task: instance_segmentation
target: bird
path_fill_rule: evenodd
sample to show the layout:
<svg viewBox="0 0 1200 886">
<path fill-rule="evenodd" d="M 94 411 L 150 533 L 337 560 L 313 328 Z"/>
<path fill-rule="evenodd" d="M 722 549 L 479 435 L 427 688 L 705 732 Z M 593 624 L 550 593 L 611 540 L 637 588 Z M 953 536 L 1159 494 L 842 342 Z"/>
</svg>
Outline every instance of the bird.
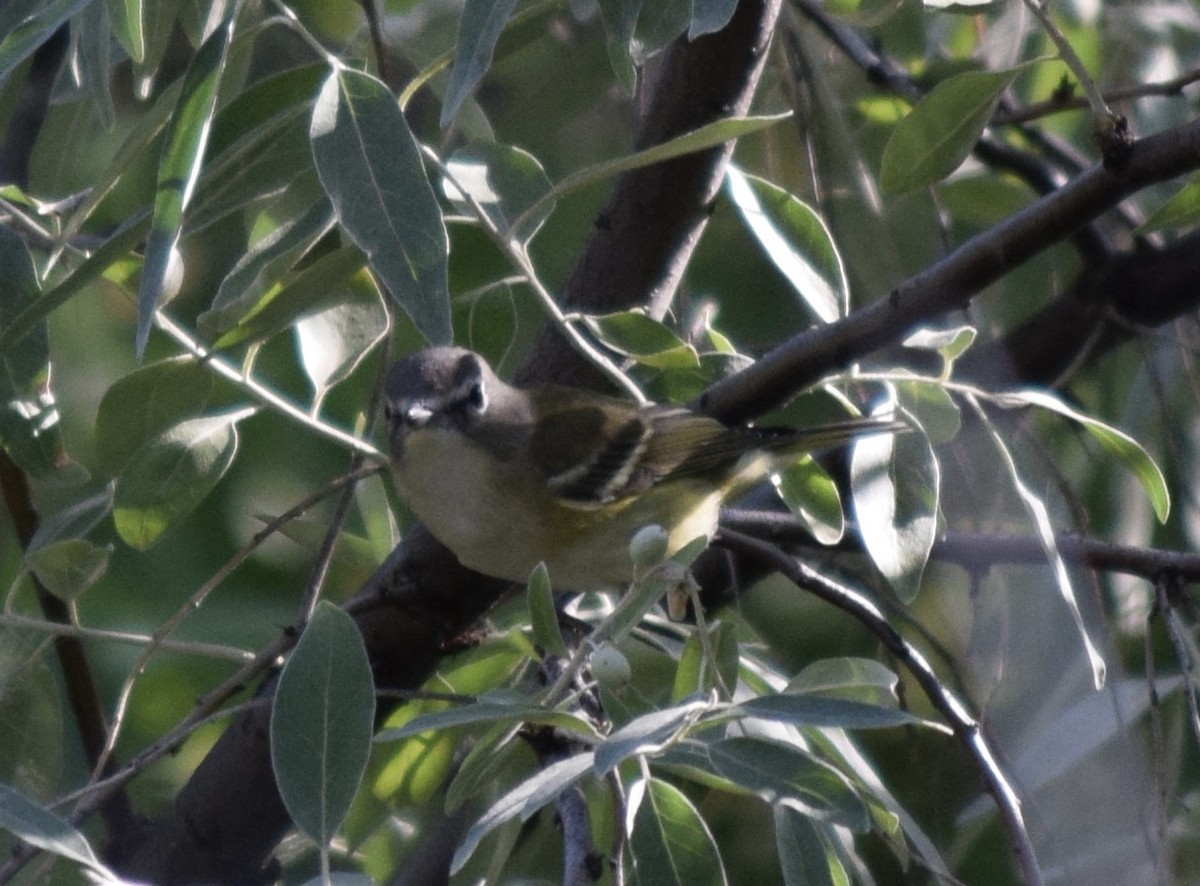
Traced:
<svg viewBox="0 0 1200 886">
<path fill-rule="evenodd" d="M 668 556 L 699 537 L 715 535 L 721 502 L 766 477 L 783 454 L 809 452 L 842 444 L 861 434 L 897 431 L 901 423 L 873 418 L 855 418 L 803 429 L 730 426 L 687 407 L 640 403 L 581 388 L 547 383 L 518 387 L 501 380 L 480 354 L 458 346 L 430 346 L 398 360 L 387 371 L 384 394 L 390 464 L 397 491 L 430 532 L 470 570 L 520 583 L 542 562 L 555 589 L 582 591 L 624 587 L 635 577 L 629 542 L 640 529 L 655 524 L 664 529 Z"/>
</svg>

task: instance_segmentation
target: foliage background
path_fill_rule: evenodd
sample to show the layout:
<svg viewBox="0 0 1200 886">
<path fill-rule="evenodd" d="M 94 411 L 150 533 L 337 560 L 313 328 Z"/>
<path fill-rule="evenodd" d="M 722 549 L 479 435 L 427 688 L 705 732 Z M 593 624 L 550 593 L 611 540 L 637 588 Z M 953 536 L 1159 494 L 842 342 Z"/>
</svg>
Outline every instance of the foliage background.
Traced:
<svg viewBox="0 0 1200 886">
<path fill-rule="evenodd" d="M 1073 563 L 1074 588 L 1110 668 L 1105 690 L 1097 692 L 1075 627 L 1047 566 L 995 552 L 998 537 L 1033 534 L 987 427 L 964 411 L 962 431 L 940 445 L 939 533 L 983 533 L 937 549 L 914 600 L 902 605 L 855 545 L 805 549 L 813 564 L 869 589 L 981 718 L 1019 788 L 1044 874 L 1058 882 L 1182 882 L 1196 874 L 1196 718 L 1190 705 L 1195 646 L 1188 568 L 1161 551 L 1187 552 L 1196 541 L 1194 333 L 1193 196 L 1163 228 L 1134 234 L 1134 226 L 1164 205 L 1180 181 L 1146 185 L 1074 237 L 1048 230 L 1045 248 L 936 320 L 980 331 L 952 379 L 993 390 L 1050 385 L 1082 412 L 1130 433 L 1163 466 L 1174 509 L 1161 525 L 1141 485 L 1080 427 L 1052 415 L 987 410 L 1056 528 L 1148 551 L 1137 578 Z M 144 59 L 132 62 L 117 3 L 5 4 L 1 107 L 10 164 L 39 60 L 13 48 L 11 22 L 32 13 L 50 38 L 49 14 L 70 22 L 50 101 L 23 174 L 4 196 L 7 229 L 25 240 L 43 293 L 59 288 L 125 221 L 154 205 L 165 136 L 139 137 L 148 120 L 179 116 L 170 90 L 225 14 L 235 14 L 234 39 L 215 101 L 222 110 L 270 75 L 313 64 L 313 88 L 272 109 L 249 105 L 247 122 L 217 125 L 184 223 L 182 283 L 167 312 L 192 331 L 239 257 L 321 194 L 307 137 L 311 105 L 328 69 L 314 42 L 352 68 L 383 74 L 397 93 L 437 58 L 451 59 L 462 8 L 449 2 L 385 3 L 380 10 L 388 70 L 381 71 L 364 10 L 354 3 L 292 3 L 293 25 L 279 4 L 146 3 Z M 999 71 L 1039 58 L 1014 79 L 1004 110 L 1050 99 L 1069 73 L 1026 4 L 1009 1 L 949 12 L 913 2 L 810 4 L 785 5 L 753 107 L 757 115 L 793 109 L 795 116 L 739 140 L 734 162 L 807 201 L 822 217 L 841 256 L 855 309 L 867 305 L 1100 161 L 1087 109 L 1040 116 L 1023 129 L 996 125 L 988 137 L 1013 154 L 978 151 L 948 179 L 896 194 L 880 188 L 881 157 L 915 93 L 970 67 Z M 457 146 L 493 141 L 527 150 L 551 181 L 632 151 L 640 114 L 662 75 L 657 54 L 642 68 L 640 99 L 622 88 L 601 12 L 589 4 L 519 4 L 472 99 L 442 128 L 445 70 L 415 92 L 404 113 L 413 133 L 445 160 Z M 107 568 L 71 605 L 79 625 L 149 634 L 168 621 L 264 524 L 347 470 L 348 448 L 268 406 L 239 423 L 237 456 L 215 487 L 146 550 L 132 549 L 107 515 L 85 534 Z M 141 367 L 182 353 L 178 341 L 154 331 L 140 360 L 134 350 L 144 233 L 44 319 L 66 465 L 40 472 L 20 462 L 43 522 L 104 489 L 115 472 L 102 461 L 97 424 L 106 390 Z M 408 517 L 379 477 L 365 481 L 342 518 L 333 497 L 257 549 L 175 633 L 174 638 L 248 651 L 267 648 L 296 623 L 324 527 L 345 519 L 323 597 L 346 602 L 390 552 Z M 17 619 L 40 617 L 16 522 L 6 512 L 0 544 L 0 586 L 6 590 L 0 677 L 0 780 L 45 803 L 85 783 L 90 766 L 44 633 Z M 1005 833 L 981 797 L 976 766 L 959 744 L 936 732 L 910 728 L 855 733 L 868 762 L 960 882 L 1009 883 L 1016 876 Z M 670 324 L 687 337 L 706 309 L 741 352 L 758 355 L 818 321 L 722 191 L 674 301 Z M 445 775 L 460 733 L 421 745 L 378 744 L 344 833 L 359 854 L 341 863 L 384 882 L 405 854 L 439 831 Z M 1076 2 L 1053 4 L 1055 23 L 1105 91 L 1185 75 L 1196 67 L 1200 14 L 1187 2 Z M 856 656 L 896 663 L 848 617 L 778 579 L 767 579 L 722 609 L 748 665 L 761 660 L 787 678 L 820 659 Z M 477 225 L 451 222 L 448 276 L 456 340 L 486 352 L 509 375 L 536 345 L 544 314 L 526 285 L 490 286 L 517 271 Z M 235 665 L 216 656 L 158 652 L 134 682 L 114 758 L 127 761 L 176 725 Z M 730 882 L 783 882 L 769 804 L 681 781 L 712 831 Z M 482 645 L 447 659 L 429 688 L 475 694 L 508 682 L 529 654 L 523 599 L 491 612 Z M 563 197 L 529 249 L 533 266 L 552 293 L 564 290 L 614 183 L 607 176 Z M 217 718 L 128 784 L 130 799 L 142 814 L 162 817 L 228 722 Z M 875 833 L 854 839 L 814 882 L 833 882 L 841 866 L 862 883 L 940 879 Z M 516 846 L 503 877 L 558 881 L 563 858 L 553 815 L 548 811 L 492 840 Z M 254 375 L 292 403 L 313 399 L 289 312 L 254 355 Z M 353 429 L 364 423 L 387 349 L 375 346 L 320 405 L 323 423 Z M 1171 97 L 1137 96 L 1113 103 L 1137 136 L 1193 130 L 1194 97 L 1186 89 Z M 110 718 L 142 647 L 89 639 L 98 697 Z M 630 641 L 636 703 L 665 703 L 675 663 Z M 830 40 L 850 28 L 896 64 L 866 72 Z M 318 865 L 311 843 L 293 837 L 284 848 L 288 881 L 302 882 Z M 391 303 L 390 351 L 404 354 L 424 341 L 406 314 Z M 328 282 L 327 298 L 371 305 L 373 284 L 349 274 Z M 79 206 L 43 204 L 111 184 L 78 229 L 67 228 Z M 535 771 L 534 753 L 519 745 L 492 793 Z M 251 402 L 244 388 L 218 380 L 205 414 Z M 79 882 L 75 866 L 34 864 L 23 881 Z M 602 848 L 608 799 L 599 786 L 586 792 Z M 644 11 L 639 33 L 651 51 L 676 36 L 665 13 L 656 40 Z M 770 418 L 802 422 L 830 404 L 810 398 Z M 0 335 L 26 302 L 6 285 Z M 695 390 L 695 381 L 643 371 L 660 389 Z M 871 365 L 891 372 L 913 361 L 881 348 Z M 935 715 L 908 681 L 899 692 L 917 714 Z M 240 136 L 251 149 L 226 166 L 217 159 Z M 112 835 L 93 816 L 83 827 L 97 842 Z M 1199 155 L 1159 176 L 1167 180 L 1200 164 Z M 1162 698 L 1151 707 L 1146 678 L 1157 679 Z M 488 871 L 477 857 L 460 882 Z M 72 248 L 50 264 L 67 233 Z"/>
</svg>

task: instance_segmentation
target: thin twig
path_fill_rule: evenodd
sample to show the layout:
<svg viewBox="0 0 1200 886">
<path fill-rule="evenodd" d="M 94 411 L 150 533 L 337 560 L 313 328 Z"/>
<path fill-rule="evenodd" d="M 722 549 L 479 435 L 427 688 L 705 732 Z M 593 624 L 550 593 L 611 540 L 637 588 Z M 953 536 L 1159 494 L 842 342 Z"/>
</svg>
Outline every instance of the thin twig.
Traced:
<svg viewBox="0 0 1200 886">
<path fill-rule="evenodd" d="M 906 666 L 935 708 L 940 712 L 973 759 L 987 790 L 993 797 L 1009 837 L 1018 866 L 1028 886 L 1039 886 L 1043 881 L 1033 845 L 1022 815 L 1020 799 L 1001 767 L 978 721 L 968 712 L 963 704 L 942 682 L 921 653 L 894 629 L 875 605 L 859 592 L 826 577 L 772 545 L 722 528 L 717 535 L 717 543 L 762 562 L 792 582 L 851 615 L 875 635 L 896 659 Z"/>
</svg>

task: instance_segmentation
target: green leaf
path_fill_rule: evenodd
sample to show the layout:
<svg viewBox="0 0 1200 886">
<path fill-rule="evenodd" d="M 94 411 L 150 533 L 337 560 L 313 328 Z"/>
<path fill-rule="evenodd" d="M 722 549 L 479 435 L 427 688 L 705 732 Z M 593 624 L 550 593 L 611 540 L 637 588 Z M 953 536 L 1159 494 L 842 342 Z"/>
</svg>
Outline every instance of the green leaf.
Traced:
<svg viewBox="0 0 1200 886">
<path fill-rule="evenodd" d="M 716 661 L 706 661 L 698 628 L 687 637 L 676 670 L 671 696 L 672 702 L 678 702 L 697 693 L 706 693 L 718 687 L 713 668 L 718 671 L 725 686 L 732 690 L 736 687 L 740 662 L 736 627 L 729 621 L 722 619 L 709 625 L 709 642 Z"/>
<path fill-rule="evenodd" d="M 791 725 L 849 729 L 872 729 L 929 724 L 920 717 L 894 707 L 881 706 L 840 698 L 832 698 L 819 695 L 789 694 L 775 694 L 756 697 L 740 703 L 732 709 L 735 714 L 791 724 Z"/>
<path fill-rule="evenodd" d="M 524 821 L 587 774 L 591 766 L 593 756 L 589 753 L 580 753 L 552 763 L 504 795 L 485 811 L 466 833 L 451 863 L 450 874 L 455 874 L 463 867 L 485 836 L 506 822 L 518 817 Z"/>
<path fill-rule="evenodd" d="M 349 292 L 373 287 L 372 281 L 358 278 L 367 259 L 357 247 L 346 246 L 325 254 L 281 284 L 277 284 L 263 294 L 237 323 L 218 337 L 212 347 L 225 350 L 235 345 L 261 341 L 289 328 L 303 316 L 323 306 L 344 303 Z M 217 314 L 206 324 L 202 316 L 202 325 L 216 325 L 225 318 Z"/>
<path fill-rule="evenodd" d="M 731 164 L 726 173 L 727 193 L 744 222 L 770 260 L 794 289 L 799 297 L 820 320 L 827 323 L 845 315 L 849 306 L 849 285 L 841 259 L 830 232 L 815 211 L 790 193 L 763 179 L 744 173 Z"/>
<path fill-rule="evenodd" d="M 860 533 L 871 559 L 903 601 L 910 602 L 918 594 L 923 573 L 935 539 L 940 491 L 940 467 L 926 435 L 918 432 L 898 435 L 874 435 L 857 440 L 851 454 L 851 492 Z M 884 404 L 875 414 L 891 414 L 892 404 Z"/>
<path fill-rule="evenodd" d="M 102 397 L 96 419 L 95 452 L 101 469 L 111 476 L 118 474 L 135 451 L 150 440 L 186 419 L 199 416 L 208 404 L 214 385 L 212 373 L 202 364 L 188 355 L 147 365 L 114 382 Z"/>
<path fill-rule="evenodd" d="M 140 63 L 145 59 L 146 43 L 143 25 L 143 13 L 141 0 L 106 0 L 112 33 L 128 54 L 133 62 Z"/>
<path fill-rule="evenodd" d="M 1053 572 L 1060 593 L 1076 626 L 1092 669 L 1094 684 L 1097 690 L 1102 689 L 1106 678 L 1106 664 L 1100 652 L 1092 640 L 1080 610 L 1067 565 L 1059 549 L 1054 525 L 1044 501 L 1024 482 L 1016 462 L 1005 440 L 984 413 L 981 408 L 978 413 L 983 420 L 991 437 L 1007 468 L 1015 490 L 1034 526 Z M 1033 394 L 1036 401 L 1041 395 L 1037 392 L 1022 392 L 1019 399 L 1030 400 L 1026 395 Z M 1045 395 L 1050 402 L 1055 399 Z"/>
<path fill-rule="evenodd" d="M 199 174 L 235 21 L 231 17 L 214 31 L 197 53 L 188 68 L 179 102 L 168 128 L 159 165 L 152 225 L 146 248 L 145 263 L 139 288 L 136 351 L 139 360 L 144 352 L 155 313 L 164 297 L 169 266 L 176 251 L 183 224 L 183 216 Z"/>
<path fill-rule="evenodd" d="M 642 754 L 652 754 L 660 750 L 694 724 L 701 715 L 713 708 L 713 702 L 706 697 L 687 701 L 637 717 L 614 732 L 595 749 L 595 769 L 598 776 L 604 776 L 625 759 Z"/>
<path fill-rule="evenodd" d="M 1146 233 L 1169 229 L 1191 228 L 1200 218 L 1200 177 L 1194 177 L 1187 182 L 1156 210 L 1136 229 L 1136 233 Z"/>
<path fill-rule="evenodd" d="M 776 847 L 786 886 L 838 886 L 851 882 L 836 853 L 828 845 L 817 826 L 810 817 L 787 802 L 773 804 Z"/>
<path fill-rule="evenodd" d="M 884 149 L 880 178 L 883 189 L 893 193 L 902 193 L 930 185 L 948 176 L 963 162 L 980 138 L 1003 93 L 1027 65 L 999 71 L 971 71 L 948 78 L 933 88 L 895 128 Z"/>
<path fill-rule="evenodd" d="M 895 707 L 898 703 L 897 687 L 900 680 L 896 673 L 873 659 L 854 657 L 841 657 L 818 660 L 807 666 L 788 683 L 785 692 L 843 698 L 871 704 Z"/>
<path fill-rule="evenodd" d="M 277 279 L 283 268 L 290 267 L 332 229 L 334 222 L 333 212 L 326 199 L 320 198 L 301 217 L 289 219 L 275 227 L 241 256 L 233 268 L 221 282 L 211 308 L 199 317 L 198 325 L 205 334 L 213 337 L 231 328 L 247 314 L 263 295 L 267 284 Z"/>
<path fill-rule="evenodd" d="M 699 812 L 683 792 L 669 783 L 655 778 L 638 782 L 629 790 L 630 808 L 634 813 L 629 844 L 630 860 L 630 882 L 647 886 L 696 886 L 700 884 L 724 884 L 728 882 L 716 842 Z"/>
<path fill-rule="evenodd" d="M 688 29 L 688 39 L 693 40 L 699 36 L 720 31 L 730 22 L 737 5 L 737 0 L 693 0 L 692 7 L 691 22 Z"/>
<path fill-rule="evenodd" d="M 558 711 L 538 705 L 526 703 L 517 698 L 506 698 L 500 693 L 486 693 L 478 702 L 453 706 L 447 709 L 417 716 L 398 728 L 381 731 L 375 740 L 379 742 L 397 741 L 422 734 L 461 726 L 481 724 L 502 724 L 513 726 L 529 723 L 551 726 L 587 740 L 597 740 L 600 734 L 584 719 L 563 711 Z"/>
<path fill-rule="evenodd" d="M 8 785 L 0 784 L 0 826 L 27 843 L 78 863 L 92 870 L 101 872 L 105 871 L 86 838 L 66 821 L 37 804 L 23 794 Z"/>
<path fill-rule="evenodd" d="M 931 443 L 937 445 L 947 443 L 954 439 L 961 427 L 961 409 L 942 382 L 923 379 L 901 379 L 893 382 L 899 404 L 903 412 L 914 417 Z"/>
<path fill-rule="evenodd" d="M 447 344 L 452 338 L 447 269 L 448 241 L 437 200 L 426 176 L 416 141 L 388 88 L 376 78 L 342 68 L 328 77 L 313 110 L 310 135 L 317 172 L 344 229 L 364 252 L 393 300 L 407 313 L 421 333 L 432 343 Z"/>
<path fill-rule="evenodd" d="M 114 523 L 119 534 L 126 543 L 138 550 L 146 550 L 174 523 L 191 512 L 209 493 L 232 463 L 237 447 L 236 422 L 253 413 L 253 408 L 220 415 L 183 421 L 138 448 L 127 461 L 117 480 L 114 503 Z"/>
<path fill-rule="evenodd" d="M 935 351 L 943 358 L 944 364 L 942 379 L 949 378 L 952 373 L 954 361 L 972 345 L 977 335 L 976 328 L 966 325 L 957 327 L 944 329 L 921 328 L 912 334 L 902 342 L 905 347 Z"/>
<path fill-rule="evenodd" d="M 70 505 L 42 520 L 29 544 L 27 553 L 32 553 L 45 546 L 60 540 L 85 537 L 112 510 L 114 487 L 110 482 L 101 492 Z"/>
<path fill-rule="evenodd" d="M 527 584 L 526 597 L 530 618 L 530 622 L 536 642 L 549 655 L 564 656 L 569 653 L 562 634 L 549 575 L 544 563 L 539 563 L 532 572 Z"/>
<path fill-rule="evenodd" d="M 1007 407 L 1033 405 L 1055 412 L 1078 423 L 1097 441 L 1106 452 L 1115 457 L 1138 479 L 1150 500 L 1160 523 L 1165 523 L 1170 513 L 1170 494 L 1161 470 L 1143 447 L 1127 434 L 1095 418 L 1079 412 L 1048 392 L 1025 389 L 1013 392 L 1006 392 L 996 398 L 996 402 Z"/>
<path fill-rule="evenodd" d="M 453 66 L 443 102 L 440 124 L 444 128 L 450 125 L 463 102 L 472 95 L 490 66 L 497 41 L 516 4 L 516 0 L 466 0 L 460 15 Z"/>
<path fill-rule="evenodd" d="M 530 206 L 513 225 L 515 230 L 526 230 L 526 217 L 534 217 L 542 211 L 545 205 L 551 204 L 563 196 L 588 185 L 629 171 L 708 149 L 762 130 L 790 117 L 790 113 L 717 120 L 647 149 L 612 159 L 572 173 L 555 185 L 547 195 Z"/>
<path fill-rule="evenodd" d="M 370 289 L 369 297 L 333 306 L 300 319 L 294 328 L 303 367 L 315 391 L 314 402 L 319 404 L 329 389 L 347 378 L 383 339 L 388 331 L 389 319 L 385 305 L 371 278 L 365 274 L 354 279 L 361 280 L 362 288 Z"/>
<path fill-rule="evenodd" d="M 51 386 L 49 339 L 45 325 L 40 323 L 19 342 L 0 351 L 0 444 L 23 470 L 35 477 L 49 477 L 69 463 L 62 437 L 57 407 Z M 6 225 L 0 225 L 0 279 L 4 279 L 4 291 L 0 299 L 0 327 L 6 326 L 35 302 L 40 292 L 32 259 L 21 237 Z"/>
<path fill-rule="evenodd" d="M 85 7 L 90 0 L 6 0 L 0 7 L 0 82 L 4 81 L 16 66 L 23 61 L 52 36 L 61 25 Z"/>
<path fill-rule="evenodd" d="M 699 367 L 699 359 L 695 349 L 681 339 L 663 323 L 650 317 L 641 308 L 597 316 L 586 315 L 583 320 L 591 332 L 607 347 L 621 355 L 627 356 L 644 365 L 660 369 L 685 369 Z"/>
<path fill-rule="evenodd" d="M 829 545 L 837 544 L 843 536 L 845 528 L 845 520 L 839 491 L 835 482 L 824 469 L 811 455 L 805 454 L 783 469 L 772 474 L 771 480 L 780 497 L 795 517 L 803 523 L 819 543 Z"/>
<path fill-rule="evenodd" d="M 472 214 L 474 209 L 465 199 L 463 191 L 482 209 L 500 232 L 523 243 L 532 239 L 553 210 L 554 202 L 542 202 L 542 198 L 551 190 L 551 184 L 541 165 L 533 155 L 519 148 L 491 143 L 480 143 L 455 151 L 446 164 L 450 177 L 443 181 L 443 192 L 463 213 Z M 524 212 L 537 203 L 538 211 L 527 217 Z M 517 219 L 523 220 L 520 231 L 510 225 Z"/>
<path fill-rule="evenodd" d="M 636 86 L 636 69 L 632 56 L 632 40 L 642 5 L 642 0 L 599 0 L 600 12 L 605 25 L 609 59 L 618 80 L 627 93 L 632 94 Z"/>
<path fill-rule="evenodd" d="M 642 4 L 632 43 L 633 57 L 640 65 L 685 32 L 689 25 L 692 14 L 692 0 L 651 0 Z"/>
<path fill-rule="evenodd" d="M 84 539 L 68 539 L 50 543 L 28 553 L 25 559 L 26 566 L 32 570 L 44 586 L 61 600 L 75 600 L 96 582 L 107 569 L 111 546 L 100 547 Z"/>
<path fill-rule="evenodd" d="M 328 601 L 321 601 L 282 671 L 275 694 L 270 729 L 272 763 L 281 796 L 294 823 L 322 847 L 328 846 L 341 824 L 360 785 L 370 750 L 375 707 L 374 681 L 362 637 L 352 617 Z"/>
<path fill-rule="evenodd" d="M 745 789 L 772 798 L 787 798 L 801 805 L 806 813 L 817 820 L 847 827 L 858 834 L 870 830 L 870 815 L 866 805 L 860 798 L 847 778 L 831 766 L 790 744 L 753 737 L 735 737 L 716 742 L 709 746 L 709 754 L 717 772 Z"/>
</svg>

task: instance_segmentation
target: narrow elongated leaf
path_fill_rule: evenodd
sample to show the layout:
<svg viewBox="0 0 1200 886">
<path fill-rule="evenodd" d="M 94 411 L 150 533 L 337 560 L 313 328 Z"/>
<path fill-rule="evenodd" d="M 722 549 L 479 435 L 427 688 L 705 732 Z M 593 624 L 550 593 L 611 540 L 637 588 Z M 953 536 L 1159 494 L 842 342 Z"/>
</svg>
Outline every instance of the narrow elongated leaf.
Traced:
<svg viewBox="0 0 1200 886">
<path fill-rule="evenodd" d="M 864 543 L 873 561 L 902 599 L 907 602 L 915 598 L 935 538 L 940 487 L 940 466 L 927 438 L 922 432 L 899 435 L 876 435 L 860 439 L 854 446 L 851 458 L 851 488 L 855 511 Z M 891 415 L 891 405 L 885 405 L 881 411 Z"/>
<path fill-rule="evenodd" d="M 285 665 L 276 690 L 270 730 L 272 763 L 283 801 L 297 826 L 322 846 L 327 846 L 340 826 L 361 783 L 370 750 L 375 706 L 373 677 L 362 637 L 351 616 L 327 601 L 321 602 Z"/>
<path fill-rule="evenodd" d="M 0 784 L 0 826 L 31 845 L 51 852 L 95 870 L 104 870 L 86 838 L 66 821 L 36 803 L 8 785 Z"/>
<path fill-rule="evenodd" d="M 112 32 L 133 62 L 140 63 L 145 59 L 146 43 L 143 24 L 143 12 L 141 0 L 106 0 Z"/>
<path fill-rule="evenodd" d="M 773 805 L 776 846 L 786 886 L 838 886 L 849 881 L 837 855 L 829 849 L 820 836 L 816 825 L 811 818 L 785 801 Z"/>
<path fill-rule="evenodd" d="M 632 40 L 642 5 L 642 0 L 599 0 L 598 4 L 607 34 L 607 45 L 610 62 L 619 81 L 626 92 L 632 94 L 636 85 L 636 69 L 632 56 Z"/>
<path fill-rule="evenodd" d="M 565 656 L 568 652 L 558 620 L 558 612 L 554 602 L 553 591 L 547 569 L 543 563 L 539 563 L 534 569 L 527 584 L 526 599 L 535 640 L 550 655 Z"/>
<path fill-rule="evenodd" d="M 1053 572 L 1058 589 L 1070 613 L 1079 633 L 1093 672 L 1094 685 L 1098 691 L 1103 687 L 1106 677 L 1106 663 L 1092 640 L 1082 616 L 1066 562 L 1059 551 L 1055 529 L 1048 510 L 1044 502 L 1024 481 L 1010 450 L 1001 435 L 988 419 L 981 409 L 977 409 L 978 413 L 983 420 L 1007 468 L 1014 487 L 1034 526 Z"/>
<path fill-rule="evenodd" d="M 842 657 L 818 660 L 807 666 L 788 683 L 785 692 L 843 698 L 878 705 L 898 707 L 897 687 L 899 682 L 898 674 L 873 659 L 853 657 Z"/>
<path fill-rule="evenodd" d="M 155 313 L 162 299 L 170 262 L 176 250 L 183 224 L 183 215 L 198 177 L 211 125 L 234 22 L 232 17 L 214 31 L 197 53 L 188 69 L 179 103 L 169 125 L 158 170 L 158 179 L 151 230 L 146 249 L 146 257 L 139 289 L 136 352 L 139 358 L 143 354 Z"/>
<path fill-rule="evenodd" d="M 447 262 L 449 243 L 437 201 L 425 173 L 417 144 L 389 89 L 380 81 L 362 73 L 341 69 L 328 76 L 313 110 L 310 135 L 317 172 L 344 229 L 367 256 L 394 301 L 409 315 L 420 332 L 432 343 L 449 343 L 451 336 Z"/>
<path fill-rule="evenodd" d="M 202 315 L 199 322 L 202 330 L 210 334 L 229 329 L 247 314 L 262 292 L 271 275 L 270 268 L 281 264 L 290 265 L 331 229 L 334 222 L 333 212 L 327 201 L 322 198 L 314 204 L 302 215 L 282 223 L 244 253 L 220 285 L 210 310 Z"/>
<path fill-rule="evenodd" d="M 1148 496 L 1160 522 L 1165 522 L 1170 513 L 1170 494 L 1164 477 L 1158 466 L 1146 451 L 1133 438 L 1114 427 L 1074 409 L 1050 393 L 1028 389 L 1001 394 L 996 400 L 1006 406 L 1033 405 L 1058 413 L 1078 423 L 1110 454 L 1117 458 L 1138 480 Z"/>
<path fill-rule="evenodd" d="M 712 708 L 712 703 L 707 697 L 681 703 L 637 717 L 613 733 L 595 749 L 595 766 L 597 775 L 604 776 L 625 759 L 638 754 L 652 753 L 660 749 L 689 727 L 706 711 Z"/>
<path fill-rule="evenodd" d="M 1141 233 L 1190 227 L 1200 218 L 1200 177 L 1193 177 L 1182 186 L 1164 203 L 1157 209 L 1136 230 Z"/>
<path fill-rule="evenodd" d="M 90 0 L 6 0 L 5 4 L 0 4 L 0 82 L 4 81 L 14 68 L 27 58 L 65 22 L 83 8 Z"/>
<path fill-rule="evenodd" d="M 355 278 L 367 260 L 357 247 L 347 246 L 324 255 L 283 283 L 274 286 L 261 296 L 238 323 L 218 337 L 214 344 L 215 348 L 222 349 L 249 342 L 263 340 L 292 326 L 301 316 L 319 309 L 323 305 L 331 305 L 345 302 L 348 293 L 356 288 Z M 372 287 L 370 281 L 364 280 L 359 285 L 365 289 Z M 213 324 L 225 319 L 220 315 L 214 315 Z"/>
<path fill-rule="evenodd" d="M 932 184 L 948 176 L 963 162 L 981 136 L 1003 92 L 1023 70 L 1023 66 L 1014 69 L 995 71 L 971 71 L 951 77 L 935 86 L 896 127 L 884 149 L 880 179 L 885 191 L 901 193 Z"/>
<path fill-rule="evenodd" d="M 190 513 L 212 489 L 232 463 L 237 447 L 236 423 L 255 411 L 247 409 L 226 414 L 184 421 L 146 443 L 133 453 L 118 476 L 114 502 L 114 523 L 123 540 L 137 550 L 146 550 L 176 521 Z"/>
<path fill-rule="evenodd" d="M 815 211 L 790 193 L 767 181 L 745 173 L 731 165 L 726 172 L 726 190 L 743 220 L 768 257 L 796 292 L 799 297 L 821 321 L 828 323 L 846 314 L 849 303 L 849 285 L 841 259 L 829 231 Z"/>
<path fill-rule="evenodd" d="M 680 790 L 667 782 L 652 778 L 647 782 L 640 782 L 629 791 L 632 800 L 636 794 L 640 799 L 633 819 L 629 845 L 630 855 L 630 882 L 646 886 L 696 886 L 700 884 L 724 884 L 728 882 L 719 851 L 711 832 L 696 808 Z"/>
<path fill-rule="evenodd" d="M 504 823 L 518 817 L 525 821 L 540 808 L 582 778 L 591 769 L 592 757 L 591 753 L 579 753 L 551 764 L 507 793 L 486 810 L 468 831 L 454 856 L 450 870 L 451 874 L 457 873 L 469 859 L 485 836 Z"/>
<path fill-rule="evenodd" d="M 739 662 L 739 649 L 735 626 L 723 618 L 709 627 L 709 644 L 716 661 L 706 661 L 698 627 L 688 638 L 684 645 L 676 671 L 671 696 L 673 703 L 702 692 L 706 694 L 717 687 L 715 670 L 719 674 L 725 686 L 733 691 L 737 684 Z"/>
<path fill-rule="evenodd" d="M 213 389 L 213 375 L 193 357 L 181 357 L 149 364 L 118 380 L 104 394 L 97 413 L 95 436 L 96 455 L 102 469 L 113 476 L 117 475 L 134 452 L 150 440 L 182 421 L 199 416 L 207 405 Z"/>
<path fill-rule="evenodd" d="M 745 789 L 773 798 L 787 798 L 801 805 L 809 815 L 819 820 L 847 827 L 860 834 L 870 829 L 870 813 L 847 778 L 834 768 L 795 746 L 758 738 L 736 737 L 717 742 L 709 746 L 709 755 L 717 772 Z"/>
<path fill-rule="evenodd" d="M 717 120 L 650 148 L 594 165 L 578 171 L 564 178 L 543 198 L 531 205 L 514 224 L 515 230 L 525 230 L 527 218 L 534 217 L 544 210 L 545 205 L 565 195 L 595 182 L 616 176 L 625 172 L 707 149 L 764 129 L 790 117 L 790 112 L 781 114 Z"/>
<path fill-rule="evenodd" d="M 903 710 L 845 699 L 803 694 L 779 694 L 755 697 L 739 704 L 733 710 L 738 714 L 801 726 L 827 727 L 849 729 L 870 729 L 929 724 L 923 719 Z"/>
<path fill-rule="evenodd" d="M 566 712 L 517 701 L 491 701 L 492 693 L 474 703 L 458 705 L 443 710 L 417 716 L 398 728 L 381 731 L 375 741 L 382 742 L 400 740 L 428 732 L 468 725 L 502 723 L 513 725 L 528 723 L 553 726 L 558 729 L 592 740 L 599 738 L 595 729 L 585 720 Z"/>
<path fill-rule="evenodd" d="M 463 101 L 472 95 L 490 66 L 497 41 L 516 4 L 516 0 L 467 0 L 460 15 L 454 61 L 444 99 L 440 123 L 443 128 L 452 122 Z"/>
</svg>

